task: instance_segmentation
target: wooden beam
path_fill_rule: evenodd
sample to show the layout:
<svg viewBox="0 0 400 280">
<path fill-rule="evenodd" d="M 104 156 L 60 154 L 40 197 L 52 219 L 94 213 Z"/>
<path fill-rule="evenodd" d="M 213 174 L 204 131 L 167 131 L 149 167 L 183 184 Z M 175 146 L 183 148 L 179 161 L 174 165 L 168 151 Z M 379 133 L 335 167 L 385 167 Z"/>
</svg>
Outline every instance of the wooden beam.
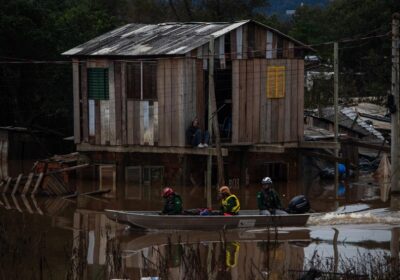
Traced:
<svg viewBox="0 0 400 280">
<path fill-rule="evenodd" d="M 317 153 L 318 152 L 313 152 L 305 150 L 304 149 L 301 153 L 306 156 L 320 158 L 320 159 L 324 159 L 329 161 L 341 163 L 346 163 L 346 159 L 329 155 Z"/>
<path fill-rule="evenodd" d="M 299 148 L 306 149 L 335 149 L 340 147 L 340 144 L 338 143 L 333 142 L 329 141 L 301 141 L 303 142 L 299 142 Z"/>
<path fill-rule="evenodd" d="M 165 147 L 145 146 L 141 146 L 137 145 L 125 147 L 121 146 L 108 146 L 92 145 L 83 143 L 77 145 L 77 150 L 83 152 L 106 152 L 129 153 L 158 153 L 181 154 L 204 155 L 209 155 L 210 149 L 212 155 L 214 156 L 218 155 L 215 148 L 203 148 L 181 147 Z M 222 148 L 222 156 L 228 156 L 228 149 Z"/>
</svg>

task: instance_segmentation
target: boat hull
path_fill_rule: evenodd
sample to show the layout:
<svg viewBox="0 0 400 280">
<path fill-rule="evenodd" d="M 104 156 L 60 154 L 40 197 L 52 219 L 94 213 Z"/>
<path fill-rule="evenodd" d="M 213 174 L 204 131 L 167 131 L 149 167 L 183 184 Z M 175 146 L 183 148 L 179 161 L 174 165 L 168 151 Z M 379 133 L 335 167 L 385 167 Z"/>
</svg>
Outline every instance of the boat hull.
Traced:
<svg viewBox="0 0 400 280">
<path fill-rule="evenodd" d="M 108 218 L 117 222 L 130 225 L 134 227 L 153 230 L 215 230 L 241 228 L 279 227 L 294 227 L 305 226 L 310 214 L 277 215 L 265 216 L 258 214 L 258 211 L 249 210 L 241 211 L 239 216 L 224 216 L 214 215 L 210 216 L 178 215 L 160 215 L 154 211 L 129 211 L 105 210 Z"/>
</svg>

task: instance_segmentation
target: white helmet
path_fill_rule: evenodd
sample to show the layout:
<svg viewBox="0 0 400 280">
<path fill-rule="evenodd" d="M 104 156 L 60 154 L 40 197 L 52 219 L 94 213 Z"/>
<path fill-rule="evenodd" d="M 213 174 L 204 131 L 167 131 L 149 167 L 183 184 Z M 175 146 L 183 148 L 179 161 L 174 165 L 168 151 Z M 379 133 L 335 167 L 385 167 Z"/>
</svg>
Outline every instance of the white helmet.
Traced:
<svg viewBox="0 0 400 280">
<path fill-rule="evenodd" d="M 270 177 L 264 177 L 261 182 L 261 184 L 264 184 L 262 185 L 267 184 L 272 184 L 272 181 Z"/>
</svg>

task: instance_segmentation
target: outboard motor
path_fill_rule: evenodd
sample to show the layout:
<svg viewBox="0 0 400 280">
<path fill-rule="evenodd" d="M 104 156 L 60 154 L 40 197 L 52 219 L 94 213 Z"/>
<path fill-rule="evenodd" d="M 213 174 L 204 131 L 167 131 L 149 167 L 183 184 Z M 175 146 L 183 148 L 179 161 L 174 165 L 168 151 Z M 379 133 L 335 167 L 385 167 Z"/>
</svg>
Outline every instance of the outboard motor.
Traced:
<svg viewBox="0 0 400 280">
<path fill-rule="evenodd" d="M 303 195 L 299 195 L 295 197 L 289 202 L 287 212 L 291 214 L 302 214 L 308 212 L 310 209 L 310 204 L 306 197 Z"/>
</svg>

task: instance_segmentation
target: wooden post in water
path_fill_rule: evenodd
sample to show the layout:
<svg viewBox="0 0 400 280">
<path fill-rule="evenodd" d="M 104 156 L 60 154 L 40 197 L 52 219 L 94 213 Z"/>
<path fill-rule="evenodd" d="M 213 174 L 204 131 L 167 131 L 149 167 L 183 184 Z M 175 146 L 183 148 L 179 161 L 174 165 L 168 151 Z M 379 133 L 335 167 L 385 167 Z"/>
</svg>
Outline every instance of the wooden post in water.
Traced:
<svg viewBox="0 0 400 280">
<path fill-rule="evenodd" d="M 400 232 L 400 228 L 393 228 L 392 230 L 390 247 L 391 249 L 391 257 L 393 261 L 393 267 L 394 269 L 398 269 L 399 265 L 399 244 Z"/>
<path fill-rule="evenodd" d="M 399 73 L 399 66 L 400 58 L 399 60 L 400 51 L 399 53 L 400 41 L 399 36 L 400 14 L 395 12 L 392 19 L 392 82 L 391 93 L 394 98 L 394 102 L 395 110 L 392 111 L 391 118 L 391 195 L 391 208 L 396 209 L 400 209 L 400 186 L 399 181 L 400 177 L 399 172 L 400 172 L 399 155 L 399 148 L 400 114 L 399 110 L 400 108 L 399 104 L 400 100 L 399 93 L 399 82 L 400 78 Z"/>
<path fill-rule="evenodd" d="M 214 84 L 213 83 L 213 65 L 214 43 L 213 36 L 210 40 L 209 45 L 209 63 L 208 68 L 209 72 L 208 76 L 209 80 L 208 99 L 208 114 L 207 118 L 208 122 L 208 130 L 210 137 L 210 145 L 211 147 L 212 139 L 212 113 L 211 96 L 213 89 Z M 207 207 L 212 208 L 211 188 L 212 174 L 212 150 L 210 147 L 207 162 L 207 174 L 206 179 L 207 177 L 206 184 L 207 185 L 206 189 Z M 212 82 L 212 87 L 211 85 Z"/>
<path fill-rule="evenodd" d="M 210 41 L 210 46 L 209 69 L 209 101 L 211 112 L 211 119 L 209 119 L 209 124 L 211 120 L 212 122 L 213 133 L 215 134 L 215 140 L 217 156 L 218 176 L 218 185 L 221 186 L 225 185 L 224 174 L 223 158 L 222 153 L 220 139 L 220 135 L 218 117 L 218 112 L 216 104 L 215 90 L 214 75 L 214 38 L 215 37 L 211 36 Z"/>
</svg>

